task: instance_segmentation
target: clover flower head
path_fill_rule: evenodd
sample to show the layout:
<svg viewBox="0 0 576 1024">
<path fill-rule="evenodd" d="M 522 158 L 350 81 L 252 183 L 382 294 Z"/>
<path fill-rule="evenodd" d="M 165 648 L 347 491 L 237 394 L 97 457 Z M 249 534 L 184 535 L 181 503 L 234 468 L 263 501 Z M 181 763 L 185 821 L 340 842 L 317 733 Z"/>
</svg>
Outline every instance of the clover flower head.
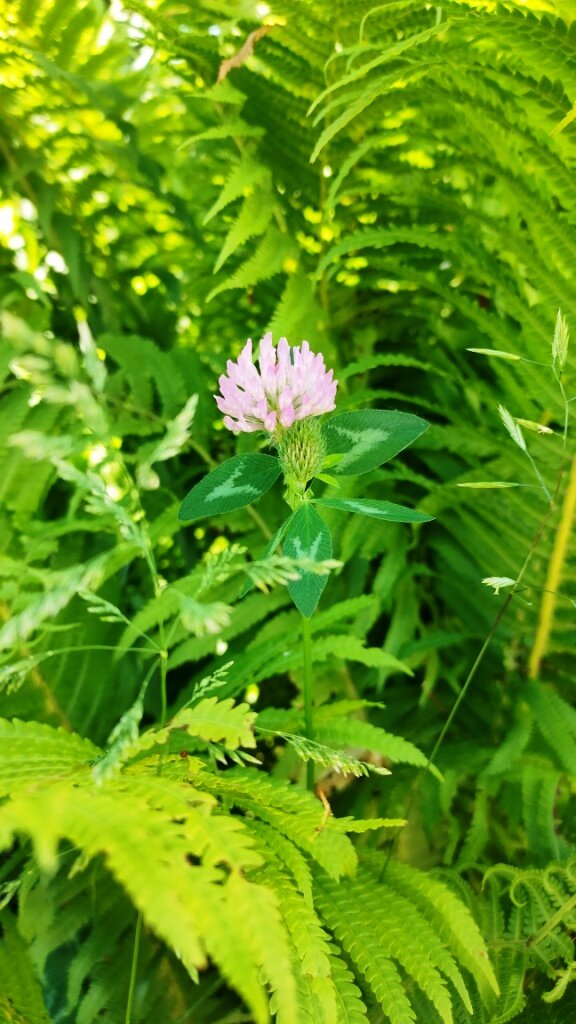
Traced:
<svg viewBox="0 0 576 1024">
<path fill-rule="evenodd" d="M 214 396 L 219 409 L 224 415 L 224 426 L 236 433 L 263 430 L 273 433 L 280 428 L 287 429 L 298 421 L 334 410 L 337 384 L 332 370 L 327 371 L 323 355 L 313 353 L 307 341 L 303 341 L 300 346 L 291 347 L 285 337 L 279 340 L 277 347 L 273 345 L 271 332 L 262 337 L 259 347 L 258 369 L 253 361 L 251 338 L 247 341 L 236 362 L 227 361 L 227 372 L 219 378 L 220 395 Z"/>
</svg>

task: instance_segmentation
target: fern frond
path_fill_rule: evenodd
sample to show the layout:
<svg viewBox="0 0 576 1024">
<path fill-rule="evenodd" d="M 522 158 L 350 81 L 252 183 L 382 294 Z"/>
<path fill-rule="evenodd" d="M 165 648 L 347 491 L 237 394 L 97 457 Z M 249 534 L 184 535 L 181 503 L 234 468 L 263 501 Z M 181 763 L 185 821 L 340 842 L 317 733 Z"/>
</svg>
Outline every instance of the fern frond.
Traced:
<svg viewBox="0 0 576 1024">
<path fill-rule="evenodd" d="M 450 891 L 446 886 L 429 874 L 414 870 L 392 860 L 385 870 L 395 890 L 403 894 L 421 909 L 441 940 L 453 951 L 456 958 L 474 977 L 484 1002 L 489 1004 L 498 992 L 498 987 L 483 938 L 470 912 Z"/>
<path fill-rule="evenodd" d="M 273 216 L 273 208 L 269 189 L 258 188 L 254 193 L 249 195 L 244 201 L 239 214 L 228 233 L 216 260 L 214 267 L 214 274 L 218 272 L 226 261 L 246 242 L 250 239 L 264 234 Z"/>
<path fill-rule="evenodd" d="M 526 830 L 527 849 L 539 865 L 559 857 L 559 849 L 555 826 L 555 812 L 558 790 L 562 776 L 559 771 L 539 763 L 523 765 L 522 774 L 522 798 L 523 818 Z"/>
<path fill-rule="evenodd" d="M 483 773 L 484 778 L 505 773 L 522 753 L 526 747 L 532 734 L 534 724 L 532 715 L 528 709 L 520 705 L 515 710 L 515 720 L 507 734 L 494 754 L 489 764 Z"/>
<path fill-rule="evenodd" d="M 338 1024 L 368 1024 L 369 1019 L 366 1014 L 366 1007 L 353 975 L 337 951 L 337 947 L 331 946 L 330 959 L 332 972 L 337 992 L 338 1014 Z"/>
<path fill-rule="evenodd" d="M 40 865 L 51 871 L 57 863 L 58 840 L 67 838 L 90 858 L 103 851 L 107 866 L 160 937 L 179 953 L 190 972 L 205 965 L 208 954 L 251 1007 L 258 1022 L 268 1020 L 267 999 L 258 976 L 258 964 L 265 969 L 272 984 L 279 987 L 288 1001 L 292 998 L 288 953 L 282 929 L 270 892 L 244 880 L 236 871 L 226 879 L 221 870 L 206 864 L 192 866 L 189 861 L 190 852 L 214 849 L 213 838 L 202 829 L 198 833 L 190 817 L 186 816 L 186 828 L 163 809 L 164 798 L 155 799 L 156 787 L 144 784 L 124 790 L 107 787 L 92 789 L 62 782 L 40 790 L 17 793 L 0 811 L 0 844 L 6 849 L 17 832 L 30 835 Z M 239 945 L 233 936 L 246 929 L 246 909 L 252 900 L 251 922 L 260 910 L 264 916 L 257 929 L 261 936 L 272 930 L 275 965 L 269 960 L 265 949 L 247 940 Z M 224 854 L 233 833 L 222 832 L 216 859 Z M 185 814 L 185 799 L 180 801 L 180 814 Z M 240 906 L 243 911 L 232 926 Z M 146 848 L 145 859 L 139 852 Z"/>
<path fill-rule="evenodd" d="M 316 900 L 328 926 L 341 946 L 362 976 L 392 1024 L 411 1024 L 416 1018 L 398 970 L 394 963 L 382 953 L 377 930 L 363 904 L 359 905 L 351 895 L 347 886 L 348 899 L 340 889 L 327 887 L 321 880 L 316 887 Z"/>
<path fill-rule="evenodd" d="M 255 156 L 251 151 L 246 151 L 236 165 L 232 168 L 224 185 L 217 199 L 207 212 L 204 218 L 204 225 L 236 199 L 247 194 L 257 186 L 261 186 L 269 177 L 269 172 L 266 166 L 260 161 Z"/>
<path fill-rule="evenodd" d="M 0 916 L 0 929 L 1 933 L 0 946 L 0 1020 L 6 1024 L 50 1024 L 51 1019 L 44 1004 L 41 987 L 30 960 L 26 946 L 19 934 L 11 915 L 5 911 Z"/>
<path fill-rule="evenodd" d="M 347 898 L 356 904 L 356 919 L 361 919 L 366 915 L 370 921 L 370 926 L 379 937 L 379 955 L 396 962 L 419 987 L 436 1008 L 442 1020 L 452 1022 L 452 1001 L 443 975 L 453 983 L 467 1008 L 471 1010 L 468 993 L 455 960 L 421 912 L 407 899 L 385 886 L 380 887 L 378 902 L 373 901 L 373 888 L 376 881 L 375 874 L 358 872 L 353 884 L 353 892 Z M 336 895 L 337 906 L 341 902 Z"/>
<path fill-rule="evenodd" d="M 40 780 L 44 782 L 66 773 L 74 774 L 100 755 L 100 750 L 89 741 L 69 732 L 38 723 L 30 723 L 0 719 L 0 744 L 2 751 L 0 762 L 0 790 L 3 796 L 18 788 L 27 786 Z"/>
<path fill-rule="evenodd" d="M 315 735 L 319 741 L 331 746 L 344 749 L 349 747 L 372 751 L 395 763 L 425 767 L 429 764 L 427 756 L 409 741 L 401 737 L 392 735 L 379 727 L 356 719 L 334 719 L 330 716 L 324 720 L 320 709 L 315 727 Z M 431 765 L 431 770 L 435 771 Z"/>
<path fill-rule="evenodd" d="M 297 956 L 302 974 L 311 987 L 320 1014 L 317 1019 L 324 1024 L 337 1024 L 337 1005 L 336 992 L 332 977 L 329 940 L 316 913 L 311 905 L 303 903 L 300 894 L 296 892 L 291 881 L 285 874 L 269 865 L 262 874 L 264 879 L 273 886 Z M 288 1023 L 292 1019 L 285 1012 L 285 1006 L 278 1005 L 280 1017 Z"/>
<path fill-rule="evenodd" d="M 285 637 L 270 644 L 258 644 L 247 651 L 245 657 L 234 665 L 230 673 L 230 679 L 238 692 L 244 682 L 258 682 L 277 673 L 281 673 L 301 667 L 303 654 L 297 636 Z M 314 663 L 320 663 L 328 660 L 331 656 L 373 667 L 387 668 L 392 671 L 412 675 L 412 670 L 403 662 L 379 648 L 367 647 L 359 637 L 334 634 L 315 638 L 312 653 Z M 294 640 L 289 646 L 286 642 Z"/>
<path fill-rule="evenodd" d="M 154 731 L 146 735 L 146 743 L 162 743 L 173 730 L 180 730 L 187 735 L 208 741 L 223 742 L 230 750 L 235 750 L 239 747 L 256 747 L 252 728 L 257 714 L 250 710 L 249 705 L 241 704 L 235 705 L 232 699 L 219 700 L 212 696 L 203 699 L 190 708 L 186 708 L 177 713 L 167 729 Z"/>
<path fill-rule="evenodd" d="M 258 819 L 275 827 L 320 864 L 328 874 L 335 878 L 351 873 L 356 865 L 356 854 L 349 839 L 335 831 L 320 802 L 311 794 L 296 788 L 289 783 L 240 769 L 234 769 L 216 776 L 203 777 L 203 783 L 208 790 L 218 794 L 232 805 L 249 812 Z"/>
<path fill-rule="evenodd" d="M 294 257 L 297 251 L 293 242 L 287 234 L 283 234 L 276 226 L 272 225 L 261 240 L 255 252 L 227 279 L 213 289 L 206 298 L 210 301 L 223 292 L 232 289 L 251 288 L 258 283 L 282 272 L 285 268 L 285 261 Z"/>
<path fill-rule="evenodd" d="M 477 862 L 485 848 L 489 837 L 489 817 L 488 794 L 485 788 L 478 786 L 475 794 L 472 818 L 463 846 L 459 854 L 456 866 L 461 870 L 465 870 Z"/>
<path fill-rule="evenodd" d="M 313 278 L 302 269 L 300 267 L 288 276 L 284 290 L 275 308 L 268 326 L 274 337 L 303 338 L 312 333 L 312 325 L 319 347 L 323 336 L 322 307 L 316 295 Z M 325 343 L 321 346 L 323 351 L 327 350 L 329 342 L 327 338 Z"/>
<path fill-rule="evenodd" d="M 176 416 L 185 405 L 188 398 L 185 382 L 176 362 L 169 353 L 163 351 L 150 339 L 136 335 L 120 336 L 108 333 L 99 336 L 98 344 L 114 361 L 120 368 L 128 386 L 132 400 L 137 407 L 143 410 L 153 410 L 155 387 L 161 400 L 163 412 L 168 416 Z"/>
<path fill-rule="evenodd" d="M 526 695 L 534 714 L 534 720 L 536 727 L 555 754 L 563 768 L 572 775 L 576 774 L 576 713 L 573 707 L 551 688 L 532 680 L 528 683 Z"/>
<path fill-rule="evenodd" d="M 250 831 L 260 840 L 268 846 L 283 867 L 287 868 L 295 882 L 298 889 L 307 903 L 312 905 L 312 875 L 308 860 L 298 848 L 280 832 L 263 822 L 254 819 L 250 823 Z"/>
<path fill-rule="evenodd" d="M 274 994 L 275 999 L 281 1006 L 286 1021 L 297 1020 L 297 998 L 295 981 L 291 966 L 291 953 L 286 925 L 279 911 L 277 895 L 268 886 L 247 883 L 236 873 L 230 877 L 226 887 L 237 919 L 234 928 L 233 942 L 242 944 L 251 955 L 252 962 L 258 965 Z M 238 981 L 244 986 L 244 980 L 238 976 Z M 243 991 L 237 982 L 237 991 Z"/>
</svg>

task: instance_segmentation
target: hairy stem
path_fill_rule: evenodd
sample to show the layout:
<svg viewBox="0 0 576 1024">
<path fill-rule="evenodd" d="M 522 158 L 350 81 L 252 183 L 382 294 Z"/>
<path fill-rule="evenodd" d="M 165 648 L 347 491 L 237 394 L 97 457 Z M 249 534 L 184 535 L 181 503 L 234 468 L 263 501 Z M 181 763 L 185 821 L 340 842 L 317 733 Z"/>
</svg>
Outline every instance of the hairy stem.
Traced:
<svg viewBox="0 0 576 1024">
<path fill-rule="evenodd" d="M 313 705 L 312 646 L 310 619 L 302 614 L 303 667 L 304 672 L 303 685 L 305 728 L 306 739 L 314 740 Z M 309 759 L 306 766 L 306 780 L 308 790 L 314 790 L 314 763 Z"/>
</svg>

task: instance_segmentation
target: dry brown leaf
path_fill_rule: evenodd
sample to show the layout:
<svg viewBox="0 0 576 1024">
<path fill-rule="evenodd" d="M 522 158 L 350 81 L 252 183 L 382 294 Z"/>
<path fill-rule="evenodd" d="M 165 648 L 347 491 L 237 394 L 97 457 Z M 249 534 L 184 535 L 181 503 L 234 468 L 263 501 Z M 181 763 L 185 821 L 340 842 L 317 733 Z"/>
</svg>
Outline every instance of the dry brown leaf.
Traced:
<svg viewBox="0 0 576 1024">
<path fill-rule="evenodd" d="M 218 72 L 217 83 L 223 81 L 232 69 L 241 66 L 253 52 L 255 43 L 272 29 L 273 25 L 264 25 L 250 33 L 241 47 L 232 57 L 222 62 Z"/>
</svg>

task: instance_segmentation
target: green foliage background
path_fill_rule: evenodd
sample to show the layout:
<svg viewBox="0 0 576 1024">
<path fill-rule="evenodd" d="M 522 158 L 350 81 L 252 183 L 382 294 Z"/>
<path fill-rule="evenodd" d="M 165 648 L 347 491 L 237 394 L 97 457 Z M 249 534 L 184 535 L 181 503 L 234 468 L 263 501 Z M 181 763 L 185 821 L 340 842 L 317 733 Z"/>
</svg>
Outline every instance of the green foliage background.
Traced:
<svg viewBox="0 0 576 1024">
<path fill-rule="evenodd" d="M 0 787 L 0 1022 L 183 1021 L 446 1022 L 571 1021 L 574 1017 L 576 715 L 573 706 L 576 466 L 571 419 L 574 361 L 570 353 L 559 384 L 550 355 L 558 308 L 575 334 L 576 9 L 572 0 L 531 2 L 304 0 L 268 3 L 185 0 L 5 0 L 0 5 L 0 323 Z M 342 569 L 332 573 L 312 624 L 317 746 L 303 738 L 300 621 L 284 586 L 290 566 L 261 553 L 286 514 L 278 485 L 254 508 L 182 528 L 176 512 L 187 491 L 225 457 L 259 449 L 254 434 L 236 439 L 223 429 L 212 396 L 226 361 L 268 329 L 322 352 L 340 380 L 338 409 L 396 408 L 424 416 L 431 429 L 399 459 L 359 479 L 347 478 L 333 498 L 386 498 L 435 516 L 427 526 L 372 523 L 326 511 Z M 500 421 L 498 403 L 519 419 L 543 485 Z M 303 759 L 311 758 L 334 815 L 303 789 Z M 482 577 L 517 577 L 529 555 L 521 586 L 495 596 Z M 439 748 L 437 743 L 481 649 L 483 654 Z M 521 487 L 460 487 L 489 480 Z"/>
</svg>

